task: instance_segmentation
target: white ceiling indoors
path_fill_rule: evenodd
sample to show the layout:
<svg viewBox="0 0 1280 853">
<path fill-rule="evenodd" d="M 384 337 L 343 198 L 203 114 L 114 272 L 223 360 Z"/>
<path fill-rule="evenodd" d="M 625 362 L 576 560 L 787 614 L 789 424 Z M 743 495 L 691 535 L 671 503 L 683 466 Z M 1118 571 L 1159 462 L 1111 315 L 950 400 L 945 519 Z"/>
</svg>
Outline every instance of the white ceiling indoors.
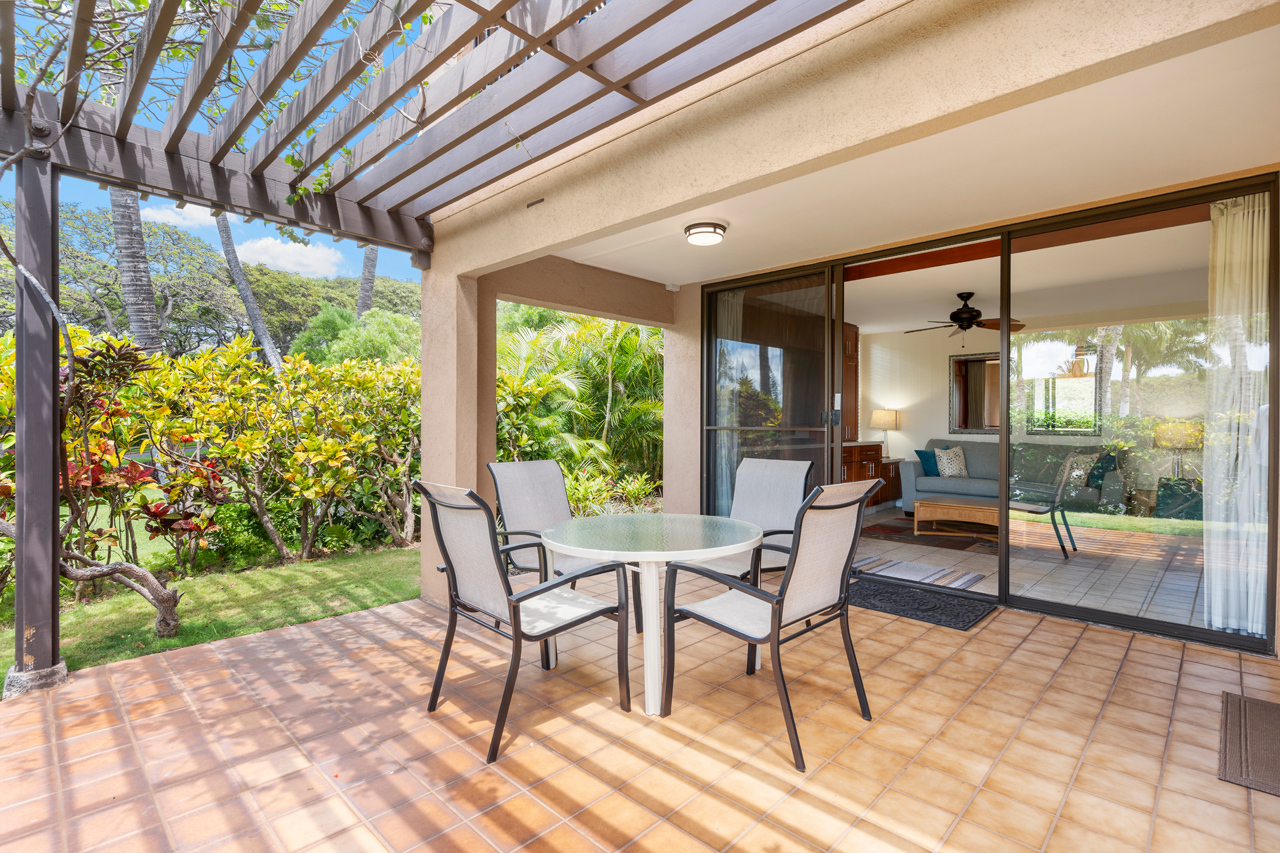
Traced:
<svg viewBox="0 0 1280 853">
<path fill-rule="evenodd" d="M 1013 317 L 1024 322 L 1087 313 L 1206 301 L 1210 226 L 1208 221 L 1013 254 L 1011 286 Z M 999 259 L 991 258 L 852 281 L 845 285 L 845 321 L 857 325 L 863 335 L 925 327 L 932 320 L 946 321 L 949 313 L 961 305 L 955 294 L 964 291 L 976 293 L 970 304 L 990 319 L 999 316 Z"/>
<path fill-rule="evenodd" d="M 770 187 L 559 252 L 564 258 L 669 284 L 681 285 L 723 279 L 980 225 L 1280 162 L 1280 26 L 1259 32 Z M 725 241 L 716 247 L 691 247 L 684 239 L 683 226 L 707 219 L 729 223 Z"/>
</svg>

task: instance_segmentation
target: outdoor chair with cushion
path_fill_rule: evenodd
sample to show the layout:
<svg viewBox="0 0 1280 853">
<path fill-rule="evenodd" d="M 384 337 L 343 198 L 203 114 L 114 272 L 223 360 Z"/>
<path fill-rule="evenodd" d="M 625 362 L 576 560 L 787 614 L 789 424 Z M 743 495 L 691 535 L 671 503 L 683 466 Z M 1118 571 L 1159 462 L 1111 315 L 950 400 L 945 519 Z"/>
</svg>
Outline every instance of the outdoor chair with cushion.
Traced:
<svg viewBox="0 0 1280 853">
<path fill-rule="evenodd" d="M 730 518 L 756 524 L 764 533 L 764 542 L 756 550 L 704 562 L 701 566 L 744 579 L 752 577 L 752 571 L 780 571 L 786 568 L 792 542 L 792 526 L 805 499 L 807 482 L 812 469 L 812 462 L 755 458 L 744 458 L 737 468 Z"/>
<path fill-rule="evenodd" d="M 802 505 L 794 521 L 795 538 L 778 594 L 770 593 L 744 581 L 696 564 L 670 563 L 667 574 L 663 717 L 671 713 L 674 682 L 675 624 L 692 618 L 748 643 L 747 675 L 756 672 L 756 645 L 769 644 L 774 679 L 797 770 L 805 771 L 803 756 L 781 666 L 781 645 L 839 618 L 848 662 L 864 719 L 872 719 L 851 636 L 848 618 L 848 594 L 851 568 L 861 533 L 864 510 L 868 499 L 884 484 L 882 479 L 816 487 Z M 676 580 L 681 573 L 697 575 L 728 587 L 725 592 L 703 600 L 677 605 L 675 599 Z M 798 629 L 784 638 L 783 630 L 794 626 Z"/>
<path fill-rule="evenodd" d="M 563 472 L 555 459 L 488 463 L 488 468 L 494 482 L 499 512 L 504 529 L 497 534 L 509 543 L 502 551 L 507 564 L 515 571 L 527 572 L 538 571 L 540 582 L 548 580 L 546 551 L 541 542 L 541 531 L 572 518 Z M 588 559 L 558 554 L 554 559 L 554 574 L 559 575 L 570 574 L 592 563 Z M 636 632 L 642 633 L 642 613 L 638 574 L 632 573 L 632 579 Z"/>
<path fill-rule="evenodd" d="M 512 592 L 492 513 L 483 500 L 469 489 L 414 481 L 414 487 L 429 505 L 431 521 L 449 582 L 449 621 L 428 704 L 428 711 L 435 711 L 443 683 L 459 615 L 512 640 L 511 660 L 487 758 L 488 763 L 496 759 L 514 689 L 524 641 L 536 641 L 544 644 L 548 638 L 602 616 L 617 621 L 617 655 L 619 703 L 623 711 L 630 711 L 630 689 L 628 663 L 628 618 L 626 566 L 617 562 L 591 564 L 519 592 Z M 617 602 L 604 601 L 569 587 L 577 580 L 608 573 L 617 575 Z"/>
</svg>

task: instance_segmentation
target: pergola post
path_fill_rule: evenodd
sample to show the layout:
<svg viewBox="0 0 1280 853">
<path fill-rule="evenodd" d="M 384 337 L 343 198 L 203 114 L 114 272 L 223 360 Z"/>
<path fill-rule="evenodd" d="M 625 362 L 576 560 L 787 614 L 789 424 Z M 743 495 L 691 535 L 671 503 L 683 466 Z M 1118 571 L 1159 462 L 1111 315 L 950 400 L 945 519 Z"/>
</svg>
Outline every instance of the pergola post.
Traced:
<svg viewBox="0 0 1280 853">
<path fill-rule="evenodd" d="M 16 274 L 16 451 L 17 511 L 15 615 L 15 663 L 5 677 L 4 699 L 66 681 L 68 672 L 59 654 L 58 596 L 59 584 L 58 556 L 59 488 L 57 464 L 60 437 L 58 377 L 59 329 L 47 303 L 24 275 Z M 15 253 L 20 264 L 38 278 L 53 299 L 57 301 L 57 175 L 52 163 L 28 157 L 16 164 Z"/>
</svg>

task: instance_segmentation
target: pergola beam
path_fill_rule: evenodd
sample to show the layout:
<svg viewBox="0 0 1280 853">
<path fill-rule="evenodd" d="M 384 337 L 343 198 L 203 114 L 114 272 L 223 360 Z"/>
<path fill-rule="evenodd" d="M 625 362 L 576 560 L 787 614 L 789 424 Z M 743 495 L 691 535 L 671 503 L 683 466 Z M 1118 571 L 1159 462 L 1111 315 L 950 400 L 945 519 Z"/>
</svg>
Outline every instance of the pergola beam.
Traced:
<svg viewBox="0 0 1280 853">
<path fill-rule="evenodd" d="M 415 219 L 328 196 L 311 194 L 289 205 L 290 185 L 280 175 L 288 166 L 272 170 L 277 176 L 257 176 L 207 162 L 208 139 L 188 132 L 178 153 L 164 152 L 158 131 L 135 126 L 127 139 L 116 139 L 111 131 L 115 114 L 100 105 L 88 104 L 51 150 L 52 163 L 65 170 L 107 183 L 112 183 L 224 210 L 239 215 L 254 215 L 279 224 L 301 225 L 395 249 L 413 252 L 429 252 L 432 247 L 427 225 Z M 25 115 L 17 111 L 0 113 L 0 152 L 11 153 L 25 142 Z M 52 94 L 38 91 L 36 115 L 49 115 L 57 108 Z"/>
<path fill-rule="evenodd" d="M 336 190 L 352 180 L 362 171 L 421 129 L 430 125 L 477 93 L 483 96 L 483 91 L 502 75 L 515 72 L 510 68 L 521 56 L 545 47 L 582 17 L 593 0 L 521 0 L 503 18 L 500 24 L 504 31 L 492 35 L 455 66 L 449 69 L 428 87 L 420 104 L 410 106 L 418 114 L 412 120 L 399 113 L 392 114 L 378 124 L 355 147 L 349 162 L 343 161 L 335 164 L 330 183 L 330 191 Z M 588 20 L 603 12 L 595 12 Z"/>
<path fill-rule="evenodd" d="M 75 0 L 72 12 L 72 26 L 68 37 L 67 52 L 63 73 L 64 85 L 59 115 L 61 124 L 66 124 L 74 115 L 79 94 L 81 79 L 85 66 L 89 41 L 91 33 L 96 0 Z"/>
<path fill-rule="evenodd" d="M 0 2 L 0 108 L 11 112 L 19 108 L 15 71 L 16 67 L 16 2 Z"/>
<path fill-rule="evenodd" d="M 668 16 L 642 38 L 633 39 L 594 64 L 597 71 L 618 83 L 629 80 L 632 90 L 644 98 L 662 99 L 861 1 L 856 0 L 760 0 L 729 14 L 718 0 L 699 0 Z M 615 122 L 639 107 L 612 93 L 600 98 L 586 98 L 579 110 L 551 123 L 551 109 L 542 109 L 542 122 L 531 127 L 527 136 L 516 126 L 521 145 L 490 135 L 488 151 L 474 139 L 470 143 L 477 148 L 475 164 L 461 172 L 432 169 L 430 174 L 407 179 L 395 185 L 394 192 L 417 192 L 419 197 L 401 209 L 413 217 L 425 216 Z M 388 201 L 390 196 L 377 196 L 376 205 Z M 455 163 L 462 157 L 455 150 L 450 156 Z M 420 188 L 428 182 L 432 189 L 419 193 Z"/>
<path fill-rule="evenodd" d="M 167 152 L 177 151 L 182 137 L 190 127 L 206 99 L 215 87 L 223 66 L 228 62 L 238 44 L 240 37 L 252 21 L 263 0 L 237 0 L 232 4 L 224 5 L 216 16 L 213 26 L 193 62 L 162 130 L 163 146 Z M 95 0 L 88 0 L 91 6 Z"/>
<path fill-rule="evenodd" d="M 152 72 L 163 50 L 181 4 L 180 0 L 154 0 L 148 8 L 141 31 L 130 58 L 127 70 L 117 100 L 115 134 L 118 138 L 125 138 L 133 124 L 139 105 L 149 83 Z"/>
<path fill-rule="evenodd" d="M 555 52 L 544 50 L 485 89 L 460 108 L 445 116 L 402 148 L 355 179 L 340 196 L 363 201 L 394 187 L 387 195 L 393 201 L 402 203 L 414 197 L 411 188 L 401 194 L 399 181 L 522 107 L 587 68 L 600 57 L 691 1 L 687 0 L 632 0 L 626 3 L 611 4 L 575 24 L 554 39 Z M 597 80 L 596 91 L 603 90 L 608 85 Z M 448 89 L 442 80 L 439 89 Z"/>
<path fill-rule="evenodd" d="M 211 134 L 213 149 L 210 159 L 210 164 L 217 164 L 224 159 L 260 112 L 302 62 L 308 53 L 346 6 L 347 0 L 305 0 L 286 26 L 279 41 L 274 44 Z"/>
<path fill-rule="evenodd" d="M 517 1 L 496 0 L 492 9 L 484 15 L 455 4 L 449 7 L 353 99 L 301 147 L 300 155 L 305 164 L 297 173 L 299 182 L 319 168 L 359 132 L 377 120 L 403 96 L 451 59 L 465 46 L 477 38 Z"/>
<path fill-rule="evenodd" d="M 381 54 L 403 31 L 409 21 L 425 12 L 434 0 L 381 0 L 361 22 L 257 140 L 248 154 L 249 168 L 255 174 L 260 174 L 331 104 L 364 72 L 373 57 Z"/>
</svg>

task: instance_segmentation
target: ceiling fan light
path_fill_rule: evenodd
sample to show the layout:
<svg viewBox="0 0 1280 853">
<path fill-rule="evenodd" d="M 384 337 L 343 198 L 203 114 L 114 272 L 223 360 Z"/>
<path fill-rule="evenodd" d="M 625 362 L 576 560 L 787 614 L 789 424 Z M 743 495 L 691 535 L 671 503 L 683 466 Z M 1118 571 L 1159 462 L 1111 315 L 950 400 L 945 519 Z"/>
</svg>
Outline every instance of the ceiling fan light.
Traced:
<svg viewBox="0 0 1280 853">
<path fill-rule="evenodd" d="M 690 224 L 684 230 L 687 240 L 691 245 L 700 246 L 710 246 L 719 244 L 724 238 L 727 228 L 724 224 L 712 222 Z"/>
</svg>

